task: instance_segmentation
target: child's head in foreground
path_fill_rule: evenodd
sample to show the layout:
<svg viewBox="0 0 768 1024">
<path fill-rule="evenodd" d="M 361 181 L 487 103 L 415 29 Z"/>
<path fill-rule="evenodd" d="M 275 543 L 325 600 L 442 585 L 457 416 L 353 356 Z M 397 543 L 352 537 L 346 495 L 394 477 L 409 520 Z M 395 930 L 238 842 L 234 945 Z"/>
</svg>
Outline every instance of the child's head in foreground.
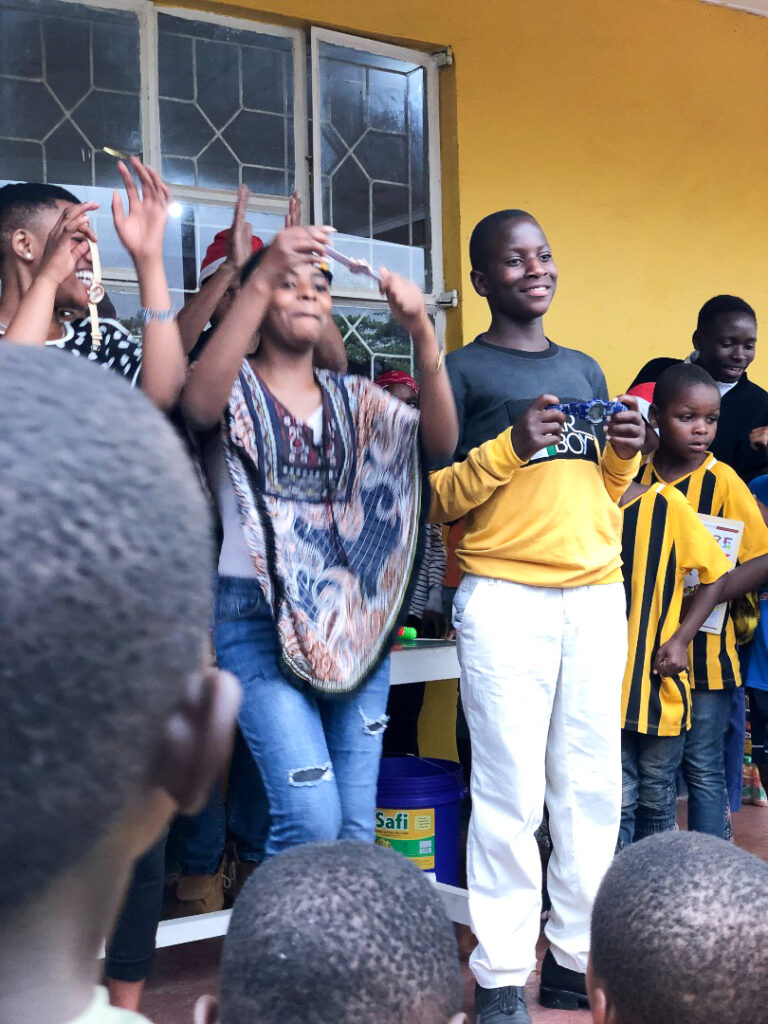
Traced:
<svg viewBox="0 0 768 1024">
<path fill-rule="evenodd" d="M 619 853 L 603 880 L 594 905 L 588 985 L 594 1024 L 701 1024 L 707 1020 L 719 1024 L 759 1024 L 768 1020 L 766 993 L 766 967 L 768 952 L 768 864 L 720 839 L 693 832 L 670 832 L 644 839 Z"/>
<path fill-rule="evenodd" d="M 462 993 L 455 934 L 437 891 L 409 860 L 393 851 L 353 840 L 309 845 L 292 849 L 265 863 L 252 875 L 235 904 L 223 955 L 220 980 L 220 1023 L 225 1024 L 422 1024 L 461 1024 Z M 208 1005 L 208 1017 L 197 1020 L 215 1021 L 214 1005 Z"/>
<path fill-rule="evenodd" d="M 498 312 L 516 321 L 529 321 L 539 318 L 547 312 L 555 292 L 558 273 L 548 241 L 536 219 L 526 211 L 515 209 L 496 211 L 482 219 L 473 229 L 469 246 L 472 284 L 477 292 L 486 299 L 492 312 Z"/>
<path fill-rule="evenodd" d="M 669 367 L 660 374 L 655 384 L 652 404 L 649 411 L 649 419 L 652 425 L 658 429 L 661 448 L 666 449 L 680 459 L 694 461 L 703 457 L 715 438 L 720 412 L 720 394 L 717 386 L 711 375 L 695 363 L 681 363 Z"/>
<path fill-rule="evenodd" d="M 698 364 L 710 374 L 715 380 L 730 384 L 737 383 L 755 357 L 757 338 L 757 325 L 755 311 L 748 303 L 739 297 L 728 295 L 718 295 L 707 301 L 699 311 L 696 330 L 693 335 L 693 342 L 698 354 Z"/>
<path fill-rule="evenodd" d="M 117 908 L 131 861 L 155 840 L 177 806 L 195 807 L 205 796 L 226 755 L 238 703 L 237 688 L 230 677 L 202 671 L 209 617 L 210 526 L 205 502 L 177 437 L 151 403 L 112 374 L 62 352 L 7 344 L 0 346 L 0 651 L 0 940 L 11 942 L 19 919 L 36 920 L 42 904 L 47 915 L 71 915 L 73 943 L 61 956 L 73 962 L 81 919 L 88 920 L 96 947 Z"/>
</svg>

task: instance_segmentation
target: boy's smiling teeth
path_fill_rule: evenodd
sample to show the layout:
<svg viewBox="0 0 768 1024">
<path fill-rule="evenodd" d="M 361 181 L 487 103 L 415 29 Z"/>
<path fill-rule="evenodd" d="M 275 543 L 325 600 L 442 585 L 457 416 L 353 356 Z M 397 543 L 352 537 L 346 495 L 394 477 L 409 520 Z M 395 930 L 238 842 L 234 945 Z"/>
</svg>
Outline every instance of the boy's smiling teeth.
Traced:
<svg viewBox="0 0 768 1024">
<path fill-rule="evenodd" d="M 86 270 L 76 271 L 76 279 L 88 286 L 90 286 L 93 280 L 93 272 Z"/>
</svg>

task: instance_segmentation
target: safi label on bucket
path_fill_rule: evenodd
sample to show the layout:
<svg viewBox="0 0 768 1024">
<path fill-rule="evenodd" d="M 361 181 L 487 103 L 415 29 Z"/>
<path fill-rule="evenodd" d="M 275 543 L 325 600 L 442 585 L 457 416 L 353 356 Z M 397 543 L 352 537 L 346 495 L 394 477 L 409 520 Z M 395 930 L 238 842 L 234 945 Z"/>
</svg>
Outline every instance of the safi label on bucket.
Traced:
<svg viewBox="0 0 768 1024">
<path fill-rule="evenodd" d="M 384 809 L 376 809 L 376 841 L 378 845 L 389 846 L 409 858 L 422 870 L 435 870 L 435 811 L 433 807 L 406 810 Z"/>
<path fill-rule="evenodd" d="M 410 756 L 382 757 L 379 774 L 375 824 L 376 842 L 380 845 L 389 846 L 411 860 L 423 871 L 433 874 L 437 881 L 458 886 L 460 875 L 460 804 L 465 792 L 461 766 L 451 761 Z"/>
</svg>

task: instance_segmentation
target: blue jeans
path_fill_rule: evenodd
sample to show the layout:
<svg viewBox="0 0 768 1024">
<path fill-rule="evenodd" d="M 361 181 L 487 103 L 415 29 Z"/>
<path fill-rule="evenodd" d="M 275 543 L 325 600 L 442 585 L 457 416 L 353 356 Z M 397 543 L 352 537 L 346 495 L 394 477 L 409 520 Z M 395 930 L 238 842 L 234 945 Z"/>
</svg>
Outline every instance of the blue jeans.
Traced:
<svg viewBox="0 0 768 1024">
<path fill-rule="evenodd" d="M 682 767 L 688 791 L 688 830 L 701 832 L 723 838 L 726 791 L 725 786 L 724 753 L 725 736 L 729 721 L 733 699 L 732 690 L 715 691 L 692 690 L 692 725 L 686 737 Z"/>
<path fill-rule="evenodd" d="M 271 820 L 265 851 L 267 857 L 304 842 L 348 838 L 373 841 L 376 793 L 389 682 L 388 657 L 360 690 L 348 697 L 328 697 L 288 682 L 279 668 L 280 648 L 274 623 L 256 580 L 218 577 L 215 624 L 215 646 L 219 666 L 237 676 L 244 690 L 239 717 L 239 729 L 260 771 L 269 802 Z M 249 792 L 242 792 L 239 778 L 232 776 L 228 798 L 247 805 Z"/>
<path fill-rule="evenodd" d="M 676 773 L 682 758 L 686 735 L 661 737 L 642 734 L 623 729 L 621 739 L 622 779 L 622 804 L 618 848 L 622 848 L 649 835 L 674 829 L 676 822 Z"/>
<path fill-rule="evenodd" d="M 741 686 L 731 690 L 731 704 L 729 720 L 724 743 L 725 755 L 725 777 L 730 811 L 738 811 L 742 805 L 743 772 L 746 724 L 745 699 L 745 687 Z"/>
<path fill-rule="evenodd" d="M 204 808 L 194 816 L 180 816 L 173 822 L 169 858 L 174 866 L 187 876 L 216 873 L 228 837 L 234 841 L 239 861 L 259 862 L 263 860 L 270 818 L 267 799 L 260 773 L 239 731 L 236 735 L 231 763 L 226 804 L 221 781 L 217 781 Z"/>
</svg>

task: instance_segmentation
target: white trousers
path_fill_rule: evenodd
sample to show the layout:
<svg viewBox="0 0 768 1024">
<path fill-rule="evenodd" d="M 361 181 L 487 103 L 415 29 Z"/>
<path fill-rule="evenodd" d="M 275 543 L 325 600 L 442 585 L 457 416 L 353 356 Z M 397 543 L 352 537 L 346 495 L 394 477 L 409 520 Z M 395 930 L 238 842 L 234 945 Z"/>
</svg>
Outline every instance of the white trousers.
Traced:
<svg viewBox="0 0 768 1024">
<path fill-rule="evenodd" d="M 454 614 L 461 671 L 461 695 L 472 741 L 472 809 L 467 852 L 469 904 L 473 930 L 480 943 L 469 960 L 476 979 L 485 988 L 524 984 L 535 966 L 541 907 L 541 862 L 535 836 L 546 800 L 553 848 L 548 870 L 548 889 L 553 911 L 545 929 L 558 964 L 584 973 L 588 959 L 591 909 L 600 882 L 613 857 L 619 829 L 621 802 L 620 710 L 622 679 L 628 654 L 624 588 L 620 583 L 564 589 L 534 587 L 481 577 L 465 576 L 454 599 Z"/>
</svg>

